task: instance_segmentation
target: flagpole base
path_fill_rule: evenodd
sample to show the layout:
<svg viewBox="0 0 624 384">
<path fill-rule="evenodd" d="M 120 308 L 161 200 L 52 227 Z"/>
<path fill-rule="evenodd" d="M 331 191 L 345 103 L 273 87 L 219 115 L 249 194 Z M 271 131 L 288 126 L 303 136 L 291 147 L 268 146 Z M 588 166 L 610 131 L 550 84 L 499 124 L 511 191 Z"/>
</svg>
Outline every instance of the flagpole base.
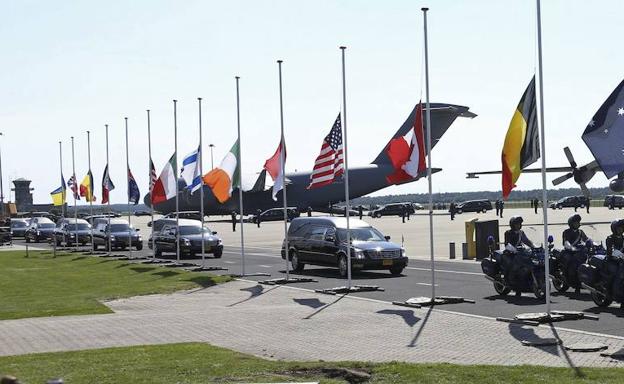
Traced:
<svg viewBox="0 0 624 384">
<path fill-rule="evenodd" d="M 392 304 L 400 306 L 416 308 L 420 308 L 424 306 L 431 306 L 451 304 L 468 303 L 475 304 L 474 300 L 461 297 L 453 296 L 437 296 L 433 299 L 430 297 L 414 297 L 404 301 L 393 301 Z"/>
<path fill-rule="evenodd" d="M 378 286 L 372 285 L 354 285 L 350 287 L 343 286 L 332 288 L 322 289 L 318 289 L 314 292 L 331 295 L 344 294 L 364 292 L 385 291 L 385 289 Z"/>
<path fill-rule="evenodd" d="M 213 271 L 226 271 L 229 269 L 227 268 L 226 268 L 218 266 L 198 266 L 200 267 L 188 268 L 186 269 L 189 271 L 194 272 Z"/>
<path fill-rule="evenodd" d="M 257 272 L 255 273 L 237 274 L 231 274 L 227 275 L 233 278 L 254 277 L 257 276 L 265 276 L 267 277 L 272 276 L 268 273 L 261 272 Z"/>
<path fill-rule="evenodd" d="M 271 285 L 284 285 L 297 283 L 301 283 L 318 282 L 317 280 L 310 278 L 274 278 L 276 279 L 271 279 L 267 280 L 259 281 L 260 284 Z"/>
<path fill-rule="evenodd" d="M 162 266 L 170 268 L 183 268 L 192 267 L 196 266 L 196 264 L 187 262 L 177 262 L 179 263 L 174 262 L 173 263 L 167 264 L 162 264 Z"/>
<path fill-rule="evenodd" d="M 600 319 L 597 316 L 589 315 L 583 312 L 577 311 L 553 310 L 549 314 L 544 312 L 540 313 L 523 313 L 515 315 L 513 318 L 509 318 L 499 317 L 495 319 L 498 321 L 526 325 L 537 326 L 541 324 L 548 324 L 558 322 L 576 320 L 583 320 L 585 319 L 597 321 Z"/>
</svg>

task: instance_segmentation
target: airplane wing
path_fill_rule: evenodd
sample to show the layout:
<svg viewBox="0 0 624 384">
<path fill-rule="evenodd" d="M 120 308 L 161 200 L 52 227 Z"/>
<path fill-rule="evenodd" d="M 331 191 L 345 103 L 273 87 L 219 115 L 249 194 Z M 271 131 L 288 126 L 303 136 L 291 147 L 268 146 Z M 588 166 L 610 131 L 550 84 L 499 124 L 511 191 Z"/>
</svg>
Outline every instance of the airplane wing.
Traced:
<svg viewBox="0 0 624 384">
<path fill-rule="evenodd" d="M 499 170 L 500 171 L 492 171 L 470 172 L 466 172 L 466 178 L 471 179 L 476 179 L 480 175 L 489 175 L 500 174 L 503 172 Z M 547 173 L 558 173 L 571 172 L 573 167 L 567 166 L 567 167 L 547 167 L 546 170 Z M 524 169 L 521 173 L 541 173 L 541 168 L 533 168 L 531 169 Z"/>
</svg>

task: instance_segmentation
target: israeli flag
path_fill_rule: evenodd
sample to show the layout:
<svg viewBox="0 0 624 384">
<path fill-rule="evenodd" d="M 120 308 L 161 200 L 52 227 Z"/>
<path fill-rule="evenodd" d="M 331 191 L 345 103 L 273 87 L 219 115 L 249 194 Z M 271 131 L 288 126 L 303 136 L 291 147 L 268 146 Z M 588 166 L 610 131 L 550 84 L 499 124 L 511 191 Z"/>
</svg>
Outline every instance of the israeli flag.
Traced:
<svg viewBox="0 0 624 384">
<path fill-rule="evenodd" d="M 187 190 L 189 190 L 192 194 L 196 191 L 200 189 L 202 185 L 199 162 L 199 157 L 200 147 L 186 156 L 185 156 L 182 163 L 181 175 L 187 185 Z"/>
</svg>

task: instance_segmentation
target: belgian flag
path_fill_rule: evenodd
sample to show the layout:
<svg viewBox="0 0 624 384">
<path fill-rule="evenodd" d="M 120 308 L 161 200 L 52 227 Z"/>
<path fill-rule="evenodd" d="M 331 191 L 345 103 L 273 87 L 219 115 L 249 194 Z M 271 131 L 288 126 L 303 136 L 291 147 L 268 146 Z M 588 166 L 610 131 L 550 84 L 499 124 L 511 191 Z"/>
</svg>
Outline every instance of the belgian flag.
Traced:
<svg viewBox="0 0 624 384">
<path fill-rule="evenodd" d="M 538 160 L 540 156 L 537 116 L 535 85 L 535 76 L 534 76 L 525 91 L 515 111 L 509 126 L 505 139 L 501 157 L 502 163 L 502 186 L 503 196 L 506 200 L 524 168 Z"/>
</svg>

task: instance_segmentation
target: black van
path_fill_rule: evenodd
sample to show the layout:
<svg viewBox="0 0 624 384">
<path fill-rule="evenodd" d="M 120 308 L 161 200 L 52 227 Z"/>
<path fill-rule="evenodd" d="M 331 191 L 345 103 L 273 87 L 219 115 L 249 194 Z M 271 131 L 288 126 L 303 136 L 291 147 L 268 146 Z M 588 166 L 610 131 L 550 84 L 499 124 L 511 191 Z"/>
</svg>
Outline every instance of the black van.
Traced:
<svg viewBox="0 0 624 384">
<path fill-rule="evenodd" d="M 294 271 L 301 272 L 306 264 L 337 267 L 341 277 L 346 277 L 348 269 L 346 256 L 347 252 L 346 236 L 347 238 L 346 218 L 340 217 L 300 217 L 292 220 L 288 232 L 289 259 Z M 392 275 L 400 275 L 409 262 L 402 247 L 389 241 L 390 237 L 384 235 L 364 221 L 356 219 L 350 219 L 351 253 L 351 264 L 352 270 L 389 270 Z M 283 242 L 281 254 L 285 260 L 284 244 Z"/>
<path fill-rule="evenodd" d="M 492 210 L 492 203 L 488 200 L 473 200 L 469 201 L 461 202 L 456 205 L 456 213 L 460 214 L 464 212 L 473 212 L 477 213 L 481 212 L 485 213 L 489 210 Z"/>
<path fill-rule="evenodd" d="M 624 207 L 624 196 L 620 195 L 607 195 L 605 198 L 603 206 L 607 207 L 612 210 L 616 208 L 621 209 Z"/>
<path fill-rule="evenodd" d="M 370 212 L 370 216 L 375 218 L 379 218 L 383 216 L 401 216 L 403 212 L 409 213 L 410 215 L 415 213 L 415 207 L 410 203 L 392 203 L 383 206 Z"/>
</svg>

